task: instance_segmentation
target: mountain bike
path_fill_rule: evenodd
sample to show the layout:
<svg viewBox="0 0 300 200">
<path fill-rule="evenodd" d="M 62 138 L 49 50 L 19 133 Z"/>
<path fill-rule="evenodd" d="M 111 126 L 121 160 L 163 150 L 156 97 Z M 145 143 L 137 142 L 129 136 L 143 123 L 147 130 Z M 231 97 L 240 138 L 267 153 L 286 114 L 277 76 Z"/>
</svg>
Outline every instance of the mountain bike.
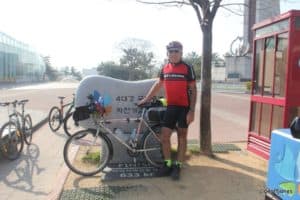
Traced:
<svg viewBox="0 0 300 200">
<path fill-rule="evenodd" d="M 114 151 L 111 140 L 108 136 L 109 135 L 117 141 L 127 149 L 127 153 L 131 156 L 136 156 L 142 153 L 147 161 L 152 165 L 156 167 L 162 166 L 164 161 L 161 146 L 160 137 L 161 121 L 150 121 L 146 115 L 151 108 L 154 108 L 152 103 L 148 103 L 138 107 L 142 109 L 141 116 L 137 118 L 111 119 L 107 120 L 103 117 L 103 113 L 95 112 L 93 107 L 90 109 L 92 113 L 91 118 L 98 129 L 92 129 L 82 130 L 69 137 L 64 146 L 64 159 L 67 166 L 74 172 L 80 175 L 87 176 L 92 176 L 102 171 L 107 166 L 113 155 Z M 133 137 L 131 135 L 130 140 L 124 141 L 117 132 L 118 129 L 112 130 L 106 126 L 116 121 L 121 121 L 126 120 L 127 122 L 134 121 L 138 123 L 138 125 Z M 143 124 L 145 126 L 142 133 Z"/>
<path fill-rule="evenodd" d="M 23 133 L 24 140 L 27 145 L 30 145 L 32 141 L 32 133 L 33 135 L 32 126 L 32 119 L 30 114 L 25 114 L 25 104 L 30 100 L 26 99 L 24 100 L 19 100 L 17 104 L 21 106 L 21 112 L 18 112 L 15 108 L 14 111 L 13 116 L 17 117 L 17 123 L 19 126 L 21 130 L 22 135 Z"/>
<path fill-rule="evenodd" d="M 0 105 L 8 108 L 9 121 L 2 126 L 0 130 L 0 146 L 2 154 L 4 157 L 10 160 L 15 160 L 20 156 L 24 146 L 24 140 L 29 145 L 32 139 L 32 123 L 31 116 L 28 114 L 25 115 L 24 108 L 25 103 L 29 100 L 23 100 L 19 101 L 15 100 L 16 101 L 10 102 L 0 103 Z M 16 110 L 17 104 L 22 106 L 22 113 L 20 113 Z M 13 110 L 12 114 L 9 114 L 9 105 L 13 105 Z"/>
<path fill-rule="evenodd" d="M 65 122 L 67 121 L 65 120 L 69 119 L 71 115 L 72 117 L 74 105 L 74 93 L 72 102 L 65 104 L 64 104 L 63 100 L 67 97 L 59 96 L 58 99 L 60 99 L 60 107 L 54 106 L 51 108 L 48 117 L 48 122 L 50 129 L 54 132 L 55 132 L 60 128 L 63 123 L 64 125 L 64 130 L 65 132 L 69 137 L 71 134 L 70 126 L 69 128 Z M 68 107 L 69 105 L 69 107 L 66 113 L 64 113 L 64 108 L 67 107 Z"/>
</svg>

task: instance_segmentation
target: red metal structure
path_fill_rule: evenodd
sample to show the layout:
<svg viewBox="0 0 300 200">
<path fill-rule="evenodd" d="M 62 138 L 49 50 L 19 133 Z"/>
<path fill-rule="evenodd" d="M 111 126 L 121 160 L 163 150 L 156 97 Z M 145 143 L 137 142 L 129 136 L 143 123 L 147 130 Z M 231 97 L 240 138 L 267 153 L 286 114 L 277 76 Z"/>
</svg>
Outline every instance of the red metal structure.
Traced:
<svg viewBox="0 0 300 200">
<path fill-rule="evenodd" d="M 269 158 L 271 130 L 276 129 L 289 127 L 289 124 L 295 116 L 300 116 L 300 10 L 292 10 L 288 12 L 254 25 L 253 59 L 252 66 L 252 83 L 251 100 L 249 124 L 248 142 L 247 149 L 267 159 Z"/>
</svg>

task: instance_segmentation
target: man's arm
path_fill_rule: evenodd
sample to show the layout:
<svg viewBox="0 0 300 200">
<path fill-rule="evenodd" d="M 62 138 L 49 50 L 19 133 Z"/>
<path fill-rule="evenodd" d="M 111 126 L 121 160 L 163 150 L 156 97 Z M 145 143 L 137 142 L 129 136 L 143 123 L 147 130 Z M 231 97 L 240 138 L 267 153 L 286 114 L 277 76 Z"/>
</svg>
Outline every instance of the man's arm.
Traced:
<svg viewBox="0 0 300 200">
<path fill-rule="evenodd" d="M 189 99 L 190 101 L 190 106 L 189 111 L 186 118 L 187 122 L 187 124 L 189 124 L 194 121 L 195 106 L 196 104 L 197 91 L 196 82 L 194 81 L 190 83 L 189 83 L 188 87 L 190 91 Z"/>
<path fill-rule="evenodd" d="M 190 104 L 190 110 L 191 112 L 195 112 L 195 108 L 196 102 L 197 92 L 196 81 L 194 81 L 188 85 L 188 87 L 190 91 L 191 92 L 189 96 Z"/>
</svg>

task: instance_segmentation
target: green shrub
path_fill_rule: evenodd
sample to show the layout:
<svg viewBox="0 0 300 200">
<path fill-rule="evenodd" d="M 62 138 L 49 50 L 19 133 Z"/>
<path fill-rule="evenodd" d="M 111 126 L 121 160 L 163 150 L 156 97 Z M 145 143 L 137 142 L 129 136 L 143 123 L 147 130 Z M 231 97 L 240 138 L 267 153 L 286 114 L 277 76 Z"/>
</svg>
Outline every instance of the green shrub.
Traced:
<svg viewBox="0 0 300 200">
<path fill-rule="evenodd" d="M 250 81 L 248 81 L 244 84 L 246 84 L 246 87 L 247 91 L 251 91 L 252 86 L 252 82 Z"/>
</svg>

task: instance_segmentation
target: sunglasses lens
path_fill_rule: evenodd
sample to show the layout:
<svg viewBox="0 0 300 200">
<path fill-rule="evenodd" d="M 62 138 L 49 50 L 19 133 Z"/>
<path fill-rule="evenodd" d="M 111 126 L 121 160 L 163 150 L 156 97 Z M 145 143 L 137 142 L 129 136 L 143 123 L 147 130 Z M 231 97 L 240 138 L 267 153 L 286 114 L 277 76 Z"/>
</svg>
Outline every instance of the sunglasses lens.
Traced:
<svg viewBox="0 0 300 200">
<path fill-rule="evenodd" d="M 170 50 L 169 53 L 178 53 L 180 51 L 176 50 Z"/>
</svg>

